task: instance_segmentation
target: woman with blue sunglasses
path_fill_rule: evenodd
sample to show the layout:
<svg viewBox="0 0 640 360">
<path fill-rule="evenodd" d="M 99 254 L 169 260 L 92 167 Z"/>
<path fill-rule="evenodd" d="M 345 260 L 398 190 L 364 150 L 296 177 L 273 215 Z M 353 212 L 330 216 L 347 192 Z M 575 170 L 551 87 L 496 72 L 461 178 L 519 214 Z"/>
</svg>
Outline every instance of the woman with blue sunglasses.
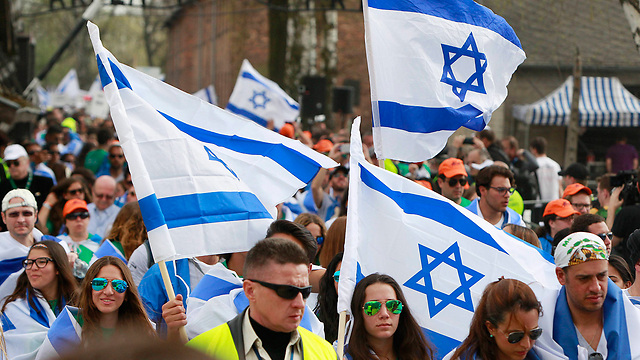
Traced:
<svg viewBox="0 0 640 360">
<path fill-rule="evenodd" d="M 372 359 L 387 360 L 421 360 L 434 358 L 434 351 L 417 322 L 411 314 L 402 291 L 398 283 L 389 276 L 375 273 L 370 275 L 359 281 L 354 290 L 351 305 L 351 310 L 353 318 L 353 331 L 346 352 L 347 359 L 357 360 L 368 360 Z"/>
<path fill-rule="evenodd" d="M 469 335 L 455 351 L 451 359 L 467 360 L 482 359 L 514 360 L 533 359 L 538 358 L 532 349 L 535 342 L 542 334 L 542 330 L 538 325 L 538 319 L 542 312 L 542 307 L 535 294 L 528 285 L 518 280 L 502 278 L 488 285 L 485 289 L 482 297 L 475 311 L 471 324 Z"/>
<path fill-rule="evenodd" d="M 46 240 L 34 244 L 30 249 L 26 258 L 22 263 L 25 270 L 19 275 L 14 292 L 7 297 L 2 309 L 2 324 L 6 346 L 7 354 L 10 359 L 34 359 L 38 350 L 44 341 L 50 327 L 67 302 L 73 294 L 77 286 L 68 263 L 67 254 L 61 245 L 54 241 Z"/>
</svg>

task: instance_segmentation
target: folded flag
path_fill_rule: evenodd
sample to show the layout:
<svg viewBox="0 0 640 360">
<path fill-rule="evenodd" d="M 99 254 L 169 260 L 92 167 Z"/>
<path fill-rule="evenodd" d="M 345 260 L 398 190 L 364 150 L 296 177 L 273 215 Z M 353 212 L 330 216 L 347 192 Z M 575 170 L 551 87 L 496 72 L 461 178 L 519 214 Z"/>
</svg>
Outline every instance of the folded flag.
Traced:
<svg viewBox="0 0 640 360">
<path fill-rule="evenodd" d="M 42 360 L 56 359 L 66 353 L 77 349 L 81 341 L 82 328 L 77 320 L 80 311 L 77 307 L 66 306 L 60 313 L 51 326 L 42 345 L 39 350 L 35 360 Z"/>
<path fill-rule="evenodd" d="M 320 167 L 330 168 L 337 165 L 334 161 L 294 140 L 286 138 L 274 132 L 203 101 L 118 62 L 116 58 L 102 46 L 97 26 L 88 22 L 89 33 L 97 56 L 99 72 L 118 135 L 129 165 L 152 248 L 155 261 L 249 250 L 256 241 L 263 238 L 268 226 L 276 216 L 276 205 L 287 199 L 313 179 Z"/>
<path fill-rule="evenodd" d="M 122 251 L 122 249 L 115 245 L 112 241 L 107 239 L 102 243 L 98 249 L 94 252 L 89 264 L 93 264 L 97 259 L 106 256 L 113 256 L 118 258 L 126 264 L 128 262 Z"/>
<path fill-rule="evenodd" d="M 507 97 L 506 87 L 516 67 L 526 59 L 519 40 L 505 20 L 472 0 L 369 0 L 364 10 L 366 43 L 373 111 L 373 128 L 375 151 L 378 157 L 411 162 L 418 162 L 431 158 L 441 151 L 450 135 L 462 126 L 478 131 L 484 129 L 492 114 Z"/>
<path fill-rule="evenodd" d="M 252 120 L 261 125 L 266 126 L 268 120 L 273 120 L 276 128 L 281 128 L 285 122 L 294 122 L 298 116 L 300 111 L 298 103 L 293 99 L 273 81 L 263 76 L 253 68 L 249 61 L 244 59 L 234 89 L 229 99 L 227 106 L 227 110 Z"/>
<path fill-rule="evenodd" d="M 216 105 L 218 104 L 217 100 L 217 96 L 213 85 L 210 85 L 206 87 L 197 91 L 197 92 L 193 93 L 193 96 L 197 97 L 211 104 Z"/>
<path fill-rule="evenodd" d="M 440 358 L 450 352 L 467 336 L 473 313 L 486 285 L 502 277 L 518 279 L 534 287 L 542 287 L 556 291 L 560 287 L 555 274 L 555 266 L 550 256 L 525 242 L 517 240 L 474 214 L 421 185 L 368 163 L 364 158 L 359 131 L 360 121 L 358 117 L 352 128 L 349 197 L 345 250 L 340 277 L 338 311 L 349 311 L 352 293 L 357 281 L 369 274 L 376 272 L 390 275 L 401 285 L 411 311 L 431 342 L 437 347 Z"/>
</svg>

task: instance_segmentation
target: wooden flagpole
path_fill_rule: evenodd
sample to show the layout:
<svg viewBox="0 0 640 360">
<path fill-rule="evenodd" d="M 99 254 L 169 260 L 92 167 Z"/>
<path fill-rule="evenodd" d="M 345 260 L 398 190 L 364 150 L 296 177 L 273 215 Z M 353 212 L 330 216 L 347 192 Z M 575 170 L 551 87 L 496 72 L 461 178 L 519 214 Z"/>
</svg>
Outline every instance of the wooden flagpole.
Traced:
<svg viewBox="0 0 640 360">
<path fill-rule="evenodd" d="M 338 356 L 339 360 L 342 360 L 344 357 L 345 336 L 346 320 L 346 311 L 342 311 L 339 315 L 338 339 L 338 349 L 337 347 Z"/>
<path fill-rule="evenodd" d="M 165 260 L 161 260 L 158 264 L 166 291 L 169 299 L 169 301 L 175 299 L 175 295 L 166 265 Z M 183 343 L 187 343 L 188 339 L 185 328 L 181 327 L 179 330 L 180 339 Z"/>
</svg>

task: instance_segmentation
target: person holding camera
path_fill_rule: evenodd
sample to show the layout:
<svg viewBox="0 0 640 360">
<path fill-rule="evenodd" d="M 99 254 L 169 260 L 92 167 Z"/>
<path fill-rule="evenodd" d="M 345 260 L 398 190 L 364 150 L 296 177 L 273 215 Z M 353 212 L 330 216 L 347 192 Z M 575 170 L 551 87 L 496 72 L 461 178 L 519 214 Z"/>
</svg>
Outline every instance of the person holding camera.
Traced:
<svg viewBox="0 0 640 360">
<path fill-rule="evenodd" d="M 611 185 L 613 188 L 609 202 L 607 218 L 607 225 L 611 228 L 612 238 L 613 254 L 621 256 L 627 261 L 630 267 L 636 265 L 631 262 L 629 251 L 627 248 L 627 240 L 630 234 L 640 227 L 640 190 L 638 186 L 637 174 L 635 172 L 621 172 L 610 179 Z"/>
</svg>

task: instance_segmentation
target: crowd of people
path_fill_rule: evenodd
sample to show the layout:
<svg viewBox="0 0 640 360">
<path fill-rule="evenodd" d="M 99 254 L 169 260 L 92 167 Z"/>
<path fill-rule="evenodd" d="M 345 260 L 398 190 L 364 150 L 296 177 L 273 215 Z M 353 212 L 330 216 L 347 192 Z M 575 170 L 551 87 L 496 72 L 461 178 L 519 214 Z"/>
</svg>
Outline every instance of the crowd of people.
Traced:
<svg viewBox="0 0 640 360">
<path fill-rule="evenodd" d="M 9 359 L 49 359 L 98 348 L 108 341 L 115 344 L 142 338 L 156 345 L 158 339 L 186 343 L 185 355 L 194 349 L 219 359 L 335 359 L 338 336 L 338 285 L 343 257 L 347 218 L 349 171 L 348 130 L 331 133 L 320 124 L 305 132 L 296 123 L 280 128 L 281 135 L 297 139 L 340 164 L 335 169 L 321 169 L 308 186 L 278 206 L 278 217 L 250 251 L 199 256 L 166 263 L 176 297 L 170 300 L 165 290 L 159 265 L 155 263 L 127 162 L 111 121 L 91 120 L 81 113 L 65 116 L 60 108 L 44 114 L 34 132 L 22 139 L 0 134 L 0 152 L 4 171 L 0 179 L 1 218 L 0 265 L 3 353 Z M 636 150 L 622 139 L 613 146 L 606 159 L 607 173 L 597 178 L 592 190 L 586 166 L 576 163 L 563 169 L 546 155 L 546 139 L 535 137 L 526 151 L 513 136 L 498 141 L 488 128 L 469 138 L 456 137 L 442 154 L 424 163 L 409 164 L 374 158 L 372 133 L 365 133 L 362 140 L 365 159 L 429 188 L 513 236 L 513 241 L 526 241 L 555 261 L 557 279 L 562 288 L 558 296 L 553 323 L 562 321 L 563 334 L 551 333 L 546 339 L 560 345 L 566 357 L 596 359 L 619 358 L 619 344 L 604 333 L 614 304 L 606 299 L 624 297 L 640 308 L 640 240 L 640 191 L 635 173 L 638 165 Z M 347 359 L 430 359 L 442 356 L 415 319 L 398 282 L 386 274 L 371 274 L 358 282 L 351 297 L 351 334 L 344 352 Z M 518 280 L 502 278 L 489 284 L 476 307 L 467 338 L 449 355 L 453 359 L 533 359 L 546 350 L 543 332 L 551 331 L 538 321 L 545 310 L 530 287 Z M 526 201 L 537 200 L 540 217 L 523 216 Z M 180 335 L 184 327 L 188 340 Z"/>
</svg>

